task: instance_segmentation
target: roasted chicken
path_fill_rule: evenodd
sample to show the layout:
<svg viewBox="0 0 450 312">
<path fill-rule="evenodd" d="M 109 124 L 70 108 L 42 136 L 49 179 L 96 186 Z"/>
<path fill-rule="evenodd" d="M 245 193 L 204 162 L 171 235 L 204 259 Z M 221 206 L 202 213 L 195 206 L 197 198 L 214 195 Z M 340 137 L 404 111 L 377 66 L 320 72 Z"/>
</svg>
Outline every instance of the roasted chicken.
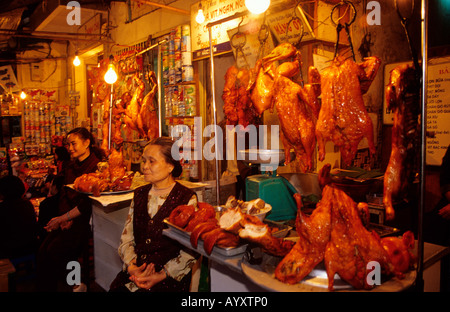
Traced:
<svg viewBox="0 0 450 312">
<path fill-rule="evenodd" d="M 318 142 L 319 152 L 319 160 L 323 161 L 325 157 L 325 145 L 327 141 L 331 141 L 340 148 L 344 166 L 350 165 L 357 151 L 359 142 L 365 137 L 367 138 L 370 152 L 375 153 L 374 139 L 372 122 L 365 107 L 362 95 L 367 91 L 377 72 L 380 65 L 380 59 L 376 57 L 369 57 L 361 64 L 357 64 L 352 60 L 338 56 L 333 61 L 331 65 L 322 72 L 321 77 L 321 83 L 322 103 L 317 122 L 316 129 L 316 137 Z"/>
<path fill-rule="evenodd" d="M 249 83 L 250 75 L 250 71 L 244 68 L 239 69 L 233 65 L 227 71 L 225 77 L 225 83 L 222 96 L 224 103 L 223 109 L 228 125 L 235 125 L 239 124 L 246 127 L 250 124 L 254 124 L 256 125 L 260 123 L 258 115 L 250 99 L 250 95 L 247 91 L 247 87 Z"/>
<path fill-rule="evenodd" d="M 393 69 L 390 74 L 390 81 L 386 89 L 386 96 L 387 106 L 394 114 L 394 118 L 392 130 L 392 148 L 388 165 L 384 175 L 384 187 L 383 202 L 386 213 L 386 219 L 390 220 L 394 219 L 395 214 L 393 203 L 394 199 L 401 199 L 406 193 L 408 186 L 412 184 L 414 177 L 414 171 L 417 164 L 417 140 L 419 132 L 418 119 L 420 104 L 419 92 L 420 88 L 416 76 L 416 71 L 411 65 L 400 65 Z"/>
<path fill-rule="evenodd" d="M 312 169 L 312 159 L 316 143 L 315 133 L 316 119 L 313 112 L 310 108 L 309 102 L 309 98 L 304 89 L 300 85 L 280 73 L 276 78 L 274 85 L 274 101 L 281 128 L 281 137 L 283 142 L 285 153 L 285 162 L 288 163 L 291 161 L 290 156 L 290 149 L 293 148 L 296 154 L 296 158 L 300 160 L 300 164 L 302 171 L 308 171 Z"/>
<path fill-rule="evenodd" d="M 367 283 L 367 276 L 369 272 L 367 264 L 372 261 L 376 261 L 380 265 L 382 272 L 388 275 L 394 272 L 394 268 L 385 249 L 383 247 L 379 236 L 374 232 L 370 232 L 366 230 L 361 221 L 356 204 L 345 192 L 332 186 L 331 208 L 331 230 L 330 239 L 326 247 L 324 258 L 328 279 L 328 286 L 329 290 L 333 290 L 335 273 L 339 274 L 340 278 L 348 283 L 357 289 L 372 289 L 374 286 Z M 331 187 L 326 186 L 324 191 Z"/>
<path fill-rule="evenodd" d="M 322 198 L 313 212 L 310 216 L 306 216 L 301 209 L 302 204 L 300 195 L 295 194 L 298 210 L 296 222 L 296 229 L 299 235 L 299 239 L 293 248 L 279 263 L 275 271 L 275 276 L 278 280 L 290 284 L 297 283 L 307 276 L 322 260 L 327 271 L 329 291 L 334 289 L 334 278 L 336 273 L 356 289 L 369 289 L 374 286 L 367 283 L 367 276 L 369 272 L 367 266 L 369 262 L 374 261 L 379 262 L 382 272 L 388 276 L 394 273 L 401 278 L 401 272 L 393 263 L 392 256 L 385 250 L 393 243 L 396 249 L 405 250 L 397 241 L 386 240 L 384 243 L 375 232 L 369 232 L 364 226 L 361 218 L 366 219 L 364 202 L 357 204 L 343 191 L 327 183 L 323 186 Z M 410 249 L 411 245 L 402 243 Z M 405 259 L 398 259 L 399 264 Z M 410 243 L 410 239 L 405 241 Z"/>
<path fill-rule="evenodd" d="M 381 243 L 384 249 L 387 251 L 390 261 L 393 265 L 395 269 L 396 276 L 400 278 L 404 278 L 405 273 L 415 266 L 414 265 L 416 259 L 415 255 L 411 251 L 414 247 L 415 243 L 414 234 L 410 231 L 406 231 L 401 238 L 397 237 L 385 237 L 381 239 Z"/>
<path fill-rule="evenodd" d="M 139 129 L 138 120 L 141 109 L 141 104 L 143 96 L 145 89 L 145 84 L 143 80 L 138 77 L 138 75 L 134 75 L 134 80 L 136 84 L 136 87 L 134 92 L 132 98 L 126 108 L 124 117 L 124 121 L 128 129 L 138 131 L 141 137 L 145 137 L 146 135 L 141 127 Z"/>
<path fill-rule="evenodd" d="M 107 162 L 100 162 L 97 166 L 98 168 L 96 172 L 81 175 L 81 176 L 74 180 L 74 189 L 82 192 L 91 193 L 95 196 L 100 196 L 100 193 L 106 191 L 121 191 L 130 189 L 134 175 L 134 172 L 127 173 L 123 158 L 122 151 L 118 151 L 112 148 Z"/>
<path fill-rule="evenodd" d="M 333 189 L 327 185 L 323 192 L 322 200 L 318 203 L 316 208 L 310 216 L 306 216 L 301 210 L 302 206 L 301 198 L 299 194 L 294 194 L 298 209 L 296 221 L 296 229 L 299 235 L 299 239 L 292 249 L 277 266 L 275 272 L 275 277 L 281 281 L 290 284 L 296 284 L 304 278 L 323 260 L 326 246 L 329 242 L 331 229 L 331 211 L 333 196 Z"/>
</svg>

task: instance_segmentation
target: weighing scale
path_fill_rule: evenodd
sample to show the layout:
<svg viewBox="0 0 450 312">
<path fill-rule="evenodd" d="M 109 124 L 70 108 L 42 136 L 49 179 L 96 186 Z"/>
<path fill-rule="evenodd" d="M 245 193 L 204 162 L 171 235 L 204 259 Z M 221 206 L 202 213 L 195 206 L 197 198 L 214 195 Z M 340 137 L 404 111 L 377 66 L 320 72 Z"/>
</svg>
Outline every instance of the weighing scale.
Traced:
<svg viewBox="0 0 450 312">
<path fill-rule="evenodd" d="M 256 165 L 260 165 L 261 174 L 253 175 L 246 178 L 246 189 L 245 200 L 248 201 L 254 199 L 260 198 L 272 206 L 272 210 L 265 218 L 273 221 L 291 220 L 296 218 L 297 210 L 297 205 L 292 195 L 298 192 L 296 189 L 286 178 L 277 175 L 276 170 L 277 166 L 283 165 L 285 160 L 284 150 L 273 150 L 247 149 L 238 151 L 239 160 L 240 158 L 251 166 Z M 295 159 L 295 154 L 291 152 L 291 159 Z M 274 159 L 278 161 L 275 167 L 273 161 Z"/>
</svg>

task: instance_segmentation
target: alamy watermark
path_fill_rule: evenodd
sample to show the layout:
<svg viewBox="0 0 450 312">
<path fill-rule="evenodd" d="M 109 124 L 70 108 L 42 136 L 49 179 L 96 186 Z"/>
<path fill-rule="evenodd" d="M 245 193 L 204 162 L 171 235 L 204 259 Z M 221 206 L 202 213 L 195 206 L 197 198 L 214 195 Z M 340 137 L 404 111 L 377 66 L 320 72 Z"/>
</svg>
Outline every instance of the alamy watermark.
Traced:
<svg viewBox="0 0 450 312">
<path fill-rule="evenodd" d="M 194 117 L 194 134 L 192 135 L 190 129 L 187 125 L 175 125 L 172 129 L 170 136 L 176 141 L 172 148 L 172 157 L 176 160 L 200 160 L 204 159 L 209 160 L 244 160 L 249 162 L 256 161 L 262 163 L 261 170 L 276 170 L 280 162 L 280 158 L 278 153 L 257 153 L 256 150 L 262 150 L 279 151 L 279 136 L 280 134 L 278 125 L 261 125 L 257 127 L 254 125 L 249 125 L 245 128 L 241 125 L 234 126 L 230 125 L 225 125 L 226 135 L 219 125 L 208 125 L 201 132 L 202 126 L 202 117 Z M 202 147 L 202 138 L 211 138 L 205 143 Z"/>
</svg>

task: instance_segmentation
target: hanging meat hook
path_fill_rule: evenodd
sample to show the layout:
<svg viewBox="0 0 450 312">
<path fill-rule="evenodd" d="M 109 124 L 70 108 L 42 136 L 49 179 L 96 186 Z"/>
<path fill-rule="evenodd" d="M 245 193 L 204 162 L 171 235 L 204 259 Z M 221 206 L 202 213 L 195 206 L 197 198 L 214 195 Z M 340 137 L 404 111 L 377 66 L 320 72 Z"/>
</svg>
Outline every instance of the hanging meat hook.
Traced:
<svg viewBox="0 0 450 312">
<path fill-rule="evenodd" d="M 352 55 L 353 60 L 356 61 L 354 52 L 349 28 L 351 24 L 355 21 L 356 15 L 356 10 L 352 2 L 344 0 L 337 4 L 332 8 L 331 15 L 330 17 L 332 22 L 336 27 L 337 37 L 335 46 L 335 50 L 334 57 L 336 57 L 338 52 L 339 40 L 340 31 L 345 28 Z M 333 14 L 336 9 L 339 9 L 344 6 L 347 6 L 343 15 L 339 17 L 337 23 L 333 20 Z M 341 24 L 340 20 L 344 17 L 349 9 L 351 9 L 349 21 Z"/>
<path fill-rule="evenodd" d="M 397 13 L 400 19 L 406 35 L 410 50 L 411 55 L 413 59 L 414 66 L 416 70 L 416 73 L 419 72 L 419 65 L 417 52 L 412 44 L 410 35 L 407 27 L 411 17 L 413 15 L 414 11 L 414 0 L 410 0 L 411 4 L 410 13 L 409 17 L 407 17 L 403 16 L 398 5 L 398 0 L 394 1 Z"/>
<path fill-rule="evenodd" d="M 236 65 L 240 53 L 242 56 L 244 60 L 247 67 L 249 67 L 248 62 L 244 53 L 243 49 L 246 44 L 247 38 L 246 39 L 246 34 L 241 32 L 241 25 L 243 22 L 244 18 L 243 16 L 238 26 L 237 33 L 233 34 L 230 40 L 231 45 L 236 51 Z M 239 41 L 240 38 L 243 38 L 243 40 Z"/>
<path fill-rule="evenodd" d="M 286 26 L 285 37 L 286 35 L 286 41 L 290 41 L 288 39 L 288 34 L 291 23 L 298 21 L 298 22 L 300 26 L 300 34 L 299 39 L 293 44 L 298 50 L 301 41 L 304 35 L 304 26 L 302 21 L 300 17 L 297 16 L 297 8 L 300 3 L 300 1 L 298 1 L 297 5 L 294 7 L 293 12 L 293 13 L 290 20 L 289 21 Z"/>
</svg>

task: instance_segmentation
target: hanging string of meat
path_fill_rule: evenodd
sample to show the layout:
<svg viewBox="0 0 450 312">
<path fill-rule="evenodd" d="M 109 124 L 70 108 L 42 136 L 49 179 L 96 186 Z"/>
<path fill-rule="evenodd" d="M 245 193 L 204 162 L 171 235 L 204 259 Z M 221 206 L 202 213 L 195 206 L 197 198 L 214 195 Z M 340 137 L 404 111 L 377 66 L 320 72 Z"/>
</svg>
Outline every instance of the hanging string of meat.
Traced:
<svg viewBox="0 0 450 312">
<path fill-rule="evenodd" d="M 365 107 L 362 95 L 366 92 L 377 73 L 381 62 L 379 58 L 375 57 L 370 57 L 360 64 L 356 64 L 352 59 L 348 59 L 338 56 L 333 61 L 331 65 L 322 72 L 321 79 L 322 103 L 318 118 L 316 129 L 316 137 L 318 142 L 319 152 L 319 160 L 323 161 L 325 157 L 325 145 L 327 141 L 331 141 L 340 148 L 344 166 L 350 165 L 357 151 L 358 145 L 361 140 L 366 137 L 368 141 L 371 154 L 375 153 L 373 130 L 372 122 Z"/>
<path fill-rule="evenodd" d="M 419 132 L 418 119 L 420 104 L 419 92 L 420 88 L 414 67 L 407 65 L 401 65 L 394 68 L 390 73 L 390 81 L 385 91 L 388 109 L 392 110 L 394 114 L 394 118 L 392 130 L 392 148 L 389 162 L 384 175 L 384 187 L 383 202 L 386 213 L 386 219 L 390 220 L 394 219 L 395 213 L 393 206 L 393 200 L 398 199 L 406 195 L 407 187 L 413 182 L 416 171 L 417 161 L 418 134 Z"/>
</svg>

